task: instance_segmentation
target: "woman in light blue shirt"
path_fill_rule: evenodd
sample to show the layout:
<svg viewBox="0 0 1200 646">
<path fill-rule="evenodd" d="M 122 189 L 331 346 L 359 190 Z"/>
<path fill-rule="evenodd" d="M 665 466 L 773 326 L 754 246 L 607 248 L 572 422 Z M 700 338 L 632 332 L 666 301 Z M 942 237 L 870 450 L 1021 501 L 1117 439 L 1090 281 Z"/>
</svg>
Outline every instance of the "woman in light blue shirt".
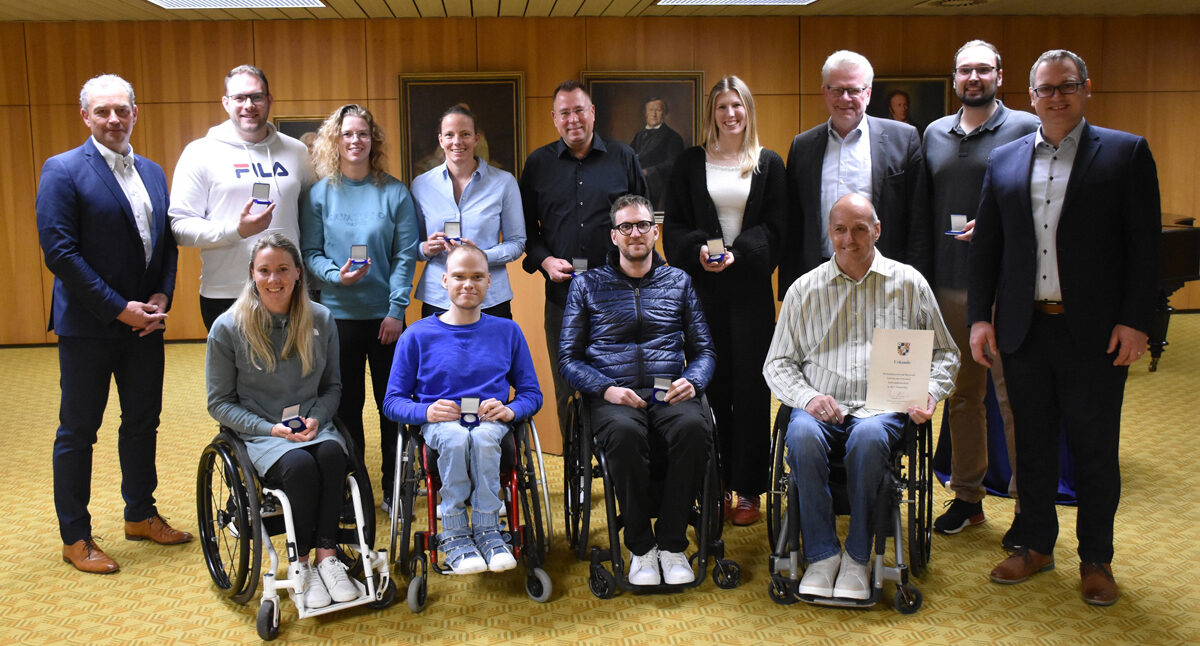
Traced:
<svg viewBox="0 0 1200 646">
<path fill-rule="evenodd" d="M 383 169 L 383 133 L 368 110 L 352 103 L 336 110 L 321 127 L 314 148 L 314 164 L 320 179 L 310 190 L 301 207 L 300 223 L 301 243 L 305 264 L 320 283 L 322 302 L 334 316 L 340 341 L 340 369 L 343 385 L 338 415 L 355 441 L 360 458 L 365 459 L 363 419 L 366 365 L 370 364 L 374 397 L 379 413 L 385 510 L 390 503 L 398 427 L 381 412 L 396 341 L 404 328 L 404 313 L 409 301 L 419 233 L 412 197 L 402 183 Z M 354 246 L 365 246 L 365 258 L 358 262 L 353 256 Z"/>
<path fill-rule="evenodd" d="M 492 282 L 483 304 L 483 313 L 512 319 L 510 303 L 513 295 L 505 265 L 522 257 L 526 238 L 523 211 L 517 180 L 512 174 L 488 165 L 474 154 L 479 139 L 473 114 L 463 105 L 454 105 L 445 112 L 439 124 L 438 140 L 446 159 L 444 163 L 416 178 L 412 185 L 423 241 L 419 246 L 419 256 L 427 263 L 417 287 L 416 297 L 423 302 L 422 316 L 444 313 L 450 306 L 447 290 L 440 284 L 448 252 L 460 244 L 472 244 L 483 250 L 488 259 Z M 446 222 L 458 224 L 458 236 L 452 229 L 448 236 Z"/>
</svg>

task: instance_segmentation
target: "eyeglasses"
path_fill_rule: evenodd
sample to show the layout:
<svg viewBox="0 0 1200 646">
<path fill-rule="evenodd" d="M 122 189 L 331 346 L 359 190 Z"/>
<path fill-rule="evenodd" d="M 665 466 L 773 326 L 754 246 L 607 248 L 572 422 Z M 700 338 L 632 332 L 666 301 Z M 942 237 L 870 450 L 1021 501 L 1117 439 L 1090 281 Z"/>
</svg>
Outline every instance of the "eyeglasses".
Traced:
<svg viewBox="0 0 1200 646">
<path fill-rule="evenodd" d="M 865 87 L 838 87 L 824 86 L 826 91 L 836 97 L 840 97 L 844 95 L 848 96 L 851 98 L 858 98 L 869 88 Z"/>
<path fill-rule="evenodd" d="M 635 228 L 641 234 L 645 234 L 649 232 L 654 225 L 654 222 L 650 220 L 644 220 L 636 222 L 626 222 L 613 226 L 612 229 L 617 231 L 625 236 L 630 236 Z"/>
<path fill-rule="evenodd" d="M 974 67 L 964 66 L 956 68 L 955 73 L 959 78 L 967 79 L 971 77 L 973 72 L 982 78 L 990 75 L 998 69 L 993 66 L 982 66 Z"/>
<path fill-rule="evenodd" d="M 1070 81 L 1057 86 L 1045 85 L 1036 87 L 1031 89 L 1037 98 L 1049 98 L 1053 96 L 1056 91 L 1063 95 L 1071 95 L 1077 93 L 1086 83 L 1086 81 Z"/>
<path fill-rule="evenodd" d="M 243 104 L 247 102 L 257 105 L 265 103 L 268 95 L 264 93 L 230 95 L 226 97 L 235 104 Z"/>
</svg>

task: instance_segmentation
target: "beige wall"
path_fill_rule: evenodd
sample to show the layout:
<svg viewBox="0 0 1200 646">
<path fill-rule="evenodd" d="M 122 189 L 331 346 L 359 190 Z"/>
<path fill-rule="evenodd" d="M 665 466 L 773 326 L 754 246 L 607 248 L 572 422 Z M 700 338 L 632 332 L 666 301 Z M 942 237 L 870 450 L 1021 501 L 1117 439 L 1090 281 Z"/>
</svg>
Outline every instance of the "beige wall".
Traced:
<svg viewBox="0 0 1200 646">
<path fill-rule="evenodd" d="M 1000 47 L 1008 72 L 1003 99 L 1012 107 L 1028 109 L 1025 77 L 1038 53 L 1053 46 L 1073 49 L 1088 61 L 1095 93 L 1088 116 L 1094 123 L 1145 134 L 1158 162 L 1164 213 L 1200 216 L 1195 106 L 1200 104 L 1200 17 L 1069 17 L 902 18 L 898 17 L 730 18 L 517 18 L 151 23 L 0 23 L 0 116 L 10 133 L 10 147 L 0 159 L 0 267 L 5 279 L 0 290 L 0 345 L 54 341 L 45 331 L 51 276 L 42 266 L 33 211 L 38 172 L 45 158 L 78 145 L 88 134 L 78 115 L 77 96 L 83 80 L 100 73 L 118 73 L 133 82 L 141 113 L 132 142 L 137 151 L 162 164 L 169 178 L 182 147 L 225 116 L 218 103 L 225 71 L 246 61 L 261 66 L 270 77 L 277 115 L 321 115 L 350 100 L 368 105 L 394 142 L 399 132 L 398 74 L 411 72 L 522 71 L 525 75 L 527 152 L 556 137 L 549 115 L 552 87 L 584 70 L 703 70 L 707 84 L 726 74 L 739 74 L 755 93 L 764 145 L 785 155 L 793 134 L 825 119 L 818 72 L 825 55 L 838 48 L 856 49 L 872 60 L 878 76 L 947 74 L 956 48 L 968 38 L 985 38 Z M 199 259 L 194 249 L 183 249 L 168 339 L 201 338 L 204 333 L 197 306 Z M 514 271 L 515 317 L 525 330 L 543 383 L 550 389 L 542 330 L 542 278 Z M 1192 285 L 1172 300 L 1177 308 L 1200 308 L 1200 285 Z M 544 429 L 553 429 L 552 397 L 538 420 Z"/>
</svg>

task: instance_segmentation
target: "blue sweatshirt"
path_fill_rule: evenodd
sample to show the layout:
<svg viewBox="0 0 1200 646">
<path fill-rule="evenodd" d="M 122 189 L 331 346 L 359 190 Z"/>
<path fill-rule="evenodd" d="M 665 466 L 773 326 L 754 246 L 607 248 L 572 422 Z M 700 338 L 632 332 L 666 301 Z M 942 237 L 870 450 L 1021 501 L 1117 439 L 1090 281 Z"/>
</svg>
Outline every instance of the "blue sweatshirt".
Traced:
<svg viewBox="0 0 1200 646">
<path fill-rule="evenodd" d="M 403 424 L 425 424 L 428 406 L 441 398 L 459 402 L 463 396 L 479 397 L 481 401 L 493 398 L 506 403 L 518 420 L 529 418 L 541 408 L 542 397 L 529 350 L 519 326 L 513 321 L 483 314 L 478 322 L 466 325 L 449 325 L 433 315 L 411 325 L 399 339 L 382 410 L 388 418 Z M 510 402 L 510 387 L 517 391 Z"/>
<path fill-rule="evenodd" d="M 336 187 L 326 177 L 313 185 L 302 205 L 300 219 L 301 249 L 306 266 L 319 279 L 322 303 L 340 320 L 375 320 L 388 316 L 402 320 L 410 298 L 419 234 L 412 198 L 403 183 L 388 174 L 382 186 L 376 186 L 369 178 L 357 181 L 343 177 Z M 339 271 L 350 256 L 351 245 L 365 244 L 371 264 L 365 276 L 354 285 L 346 286 L 340 282 Z"/>
</svg>

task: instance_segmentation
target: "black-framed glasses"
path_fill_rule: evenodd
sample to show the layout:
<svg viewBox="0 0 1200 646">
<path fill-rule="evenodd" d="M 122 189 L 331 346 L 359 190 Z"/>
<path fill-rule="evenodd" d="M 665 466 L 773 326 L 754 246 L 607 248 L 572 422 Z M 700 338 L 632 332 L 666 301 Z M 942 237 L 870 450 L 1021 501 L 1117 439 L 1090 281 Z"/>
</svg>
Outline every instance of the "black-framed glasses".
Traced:
<svg viewBox="0 0 1200 646">
<path fill-rule="evenodd" d="M 840 97 L 844 95 L 854 98 L 860 97 L 868 88 L 866 87 L 842 87 L 824 86 L 829 93 L 836 97 Z"/>
<path fill-rule="evenodd" d="M 652 220 L 644 220 L 636 222 L 626 222 L 610 227 L 625 236 L 630 236 L 635 228 L 641 234 L 647 234 L 655 224 Z"/>
<path fill-rule="evenodd" d="M 1076 94 L 1086 83 L 1086 81 L 1070 81 L 1057 86 L 1045 85 L 1036 87 L 1031 89 L 1037 98 L 1049 98 L 1053 96 L 1056 91 L 1063 95 L 1069 95 Z"/>
<path fill-rule="evenodd" d="M 252 94 L 241 94 L 226 96 L 230 101 L 236 104 L 243 104 L 247 102 L 257 105 L 264 104 L 267 98 L 267 94 L 263 93 L 256 93 Z"/>
<path fill-rule="evenodd" d="M 990 75 L 998 69 L 993 66 L 983 65 L 985 66 L 977 66 L 973 67 L 969 66 L 958 67 L 953 71 L 957 76 L 964 79 L 970 78 L 973 72 L 982 78 Z"/>
</svg>

